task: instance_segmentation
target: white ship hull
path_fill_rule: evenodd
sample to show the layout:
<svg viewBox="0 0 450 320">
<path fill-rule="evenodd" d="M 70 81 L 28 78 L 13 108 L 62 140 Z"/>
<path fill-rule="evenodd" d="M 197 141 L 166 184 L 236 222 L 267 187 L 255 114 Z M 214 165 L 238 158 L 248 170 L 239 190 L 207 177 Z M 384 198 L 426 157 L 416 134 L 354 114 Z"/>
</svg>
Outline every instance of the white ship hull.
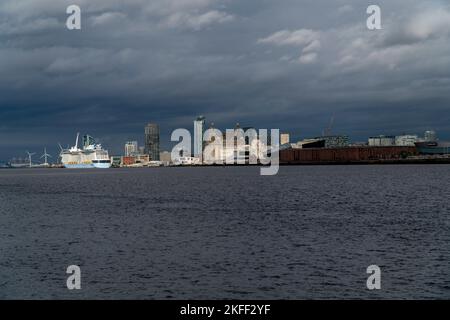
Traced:
<svg viewBox="0 0 450 320">
<path fill-rule="evenodd" d="M 75 164 L 70 163 L 72 164 L 63 163 L 64 167 L 70 169 L 81 169 L 94 168 L 94 165 L 92 164 L 79 164 L 81 163 Z"/>
<path fill-rule="evenodd" d="M 103 162 L 95 163 L 94 161 L 93 166 L 94 168 L 105 169 L 110 168 L 112 164 L 110 163 L 112 162 Z"/>
<path fill-rule="evenodd" d="M 29 164 L 9 164 L 9 167 L 12 168 L 26 168 L 30 167 Z"/>
</svg>

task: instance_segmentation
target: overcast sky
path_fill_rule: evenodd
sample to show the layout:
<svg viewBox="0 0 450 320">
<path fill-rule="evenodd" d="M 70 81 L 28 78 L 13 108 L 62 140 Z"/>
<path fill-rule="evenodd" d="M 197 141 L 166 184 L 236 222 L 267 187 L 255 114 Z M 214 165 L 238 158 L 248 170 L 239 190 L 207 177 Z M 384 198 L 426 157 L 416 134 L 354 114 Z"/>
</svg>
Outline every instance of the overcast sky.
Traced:
<svg viewBox="0 0 450 320">
<path fill-rule="evenodd" d="M 369 135 L 413 133 L 421 134 L 428 129 L 436 129 L 441 139 L 450 138 L 450 1 L 390 0 L 386 1 L 344 0 L 103 0 L 1 0 L 0 5 L 0 160 L 7 160 L 13 156 L 25 156 L 25 150 L 39 152 L 46 145 L 55 155 L 57 143 L 73 145 L 76 132 L 88 133 L 99 139 L 112 153 L 120 153 L 126 140 L 143 140 L 144 125 L 148 122 L 160 123 L 162 147 L 168 149 L 170 133 L 176 128 L 192 129 L 192 120 L 201 113 L 218 128 L 231 128 L 237 123 L 258 128 L 279 128 L 290 133 L 294 140 L 320 135 L 334 113 L 335 119 L 332 132 L 348 134 L 354 141 L 364 141 Z M 66 7 L 71 4 L 80 5 L 82 12 L 82 30 L 69 31 L 66 27 Z M 366 26 L 366 8 L 371 4 L 378 4 L 382 10 L 382 30 L 369 31 Z"/>
</svg>

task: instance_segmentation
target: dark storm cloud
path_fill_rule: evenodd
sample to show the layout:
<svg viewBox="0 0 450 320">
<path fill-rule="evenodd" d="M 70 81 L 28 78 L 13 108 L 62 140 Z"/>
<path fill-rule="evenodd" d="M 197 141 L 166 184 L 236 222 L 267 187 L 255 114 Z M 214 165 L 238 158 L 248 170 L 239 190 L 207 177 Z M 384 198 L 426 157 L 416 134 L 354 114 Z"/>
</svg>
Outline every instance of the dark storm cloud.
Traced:
<svg viewBox="0 0 450 320">
<path fill-rule="evenodd" d="M 74 1 L 33 0 L 5 0 L 0 3 L 0 159 L 26 150 L 51 145 L 72 143 L 76 131 L 87 132 L 99 138 L 112 152 L 120 152 L 124 141 L 128 139 L 142 140 L 143 126 L 148 121 L 161 123 L 163 146 L 169 147 L 170 130 L 180 127 L 190 128 L 196 115 L 203 114 L 218 127 L 230 127 L 236 122 L 257 127 L 276 127 L 292 133 L 296 138 L 319 135 L 334 113 L 336 133 L 348 133 L 356 140 L 363 140 L 367 135 L 385 133 L 420 133 L 425 129 L 436 128 L 442 137 L 449 136 L 448 120 L 450 77 L 450 7 L 443 1 L 398 0 L 378 2 L 382 9 L 383 30 L 370 31 L 365 27 L 367 6 L 373 3 L 359 0 L 320 1 L 154 0 L 81 0 L 76 2 L 82 8 L 82 31 L 68 31 L 65 27 L 65 8 Z"/>
</svg>

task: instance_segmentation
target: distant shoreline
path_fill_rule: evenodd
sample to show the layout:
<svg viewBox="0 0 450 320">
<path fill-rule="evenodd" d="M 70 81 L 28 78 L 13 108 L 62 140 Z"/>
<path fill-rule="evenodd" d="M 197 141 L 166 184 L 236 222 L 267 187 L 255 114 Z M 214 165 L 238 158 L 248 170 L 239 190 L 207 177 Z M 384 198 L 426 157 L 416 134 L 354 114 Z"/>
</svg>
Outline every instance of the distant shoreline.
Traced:
<svg viewBox="0 0 450 320">
<path fill-rule="evenodd" d="M 434 158 L 430 159 L 403 159 L 377 160 L 355 161 L 312 161 L 296 162 L 280 163 L 279 166 L 355 166 L 386 165 L 420 165 L 443 164 L 450 164 L 450 158 Z M 109 169 L 141 169 L 170 168 L 188 168 L 196 167 L 200 168 L 207 167 L 266 167 L 265 165 L 257 164 L 218 164 L 204 165 L 199 165 L 158 166 L 142 167 L 112 167 Z M 76 171 L 78 169 L 70 169 L 62 167 L 51 167 L 47 168 L 41 167 L 32 168 L 26 167 L 20 168 L 4 167 L 0 167 L 2 169 L 18 170 L 23 169 L 27 170 L 32 169 L 63 169 Z M 96 168 L 88 168 L 90 170 Z M 102 171 L 106 169 L 98 169 Z"/>
</svg>

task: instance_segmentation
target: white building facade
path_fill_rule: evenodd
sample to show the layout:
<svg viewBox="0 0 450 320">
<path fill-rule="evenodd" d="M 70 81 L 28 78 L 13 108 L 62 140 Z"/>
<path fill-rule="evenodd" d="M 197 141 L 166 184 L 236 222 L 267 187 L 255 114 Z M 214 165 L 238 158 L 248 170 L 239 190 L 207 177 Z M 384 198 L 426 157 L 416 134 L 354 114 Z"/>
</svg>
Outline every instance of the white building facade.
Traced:
<svg viewBox="0 0 450 320">
<path fill-rule="evenodd" d="M 381 136 L 370 137 L 368 141 L 368 145 L 371 146 L 395 146 L 395 137 L 393 136 L 389 136 L 379 135 Z"/>
<path fill-rule="evenodd" d="M 127 141 L 125 145 L 125 156 L 134 156 L 138 154 L 139 152 L 138 146 L 138 142 L 136 141 Z"/>
<path fill-rule="evenodd" d="M 203 135 L 204 129 L 205 119 L 203 116 L 199 116 L 194 122 L 194 157 L 201 159 L 202 159 L 203 149 Z"/>
<path fill-rule="evenodd" d="M 395 137 L 395 145 L 398 146 L 415 146 L 415 142 L 419 141 L 418 140 L 418 136 L 416 135 L 401 135 Z"/>
</svg>

